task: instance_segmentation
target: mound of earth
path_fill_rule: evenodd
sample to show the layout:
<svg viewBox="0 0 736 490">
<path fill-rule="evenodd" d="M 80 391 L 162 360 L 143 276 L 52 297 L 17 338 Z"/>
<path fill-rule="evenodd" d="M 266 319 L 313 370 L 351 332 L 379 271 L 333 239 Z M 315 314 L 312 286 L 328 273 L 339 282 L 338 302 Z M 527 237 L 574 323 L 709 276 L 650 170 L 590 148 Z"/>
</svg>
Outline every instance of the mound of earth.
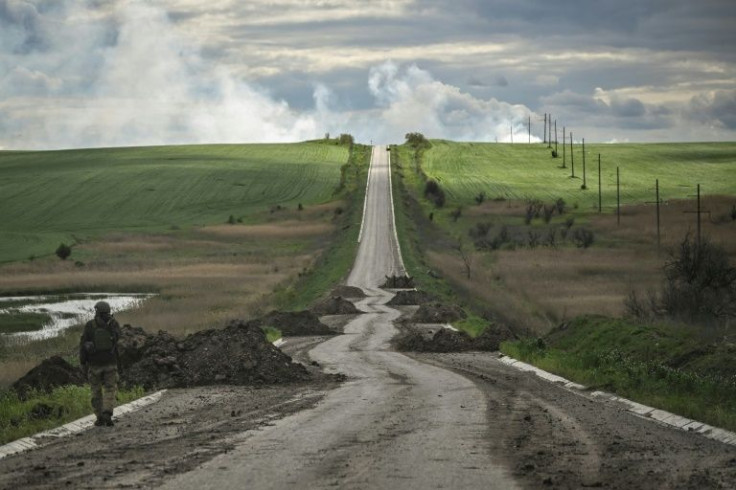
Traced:
<svg viewBox="0 0 736 490">
<path fill-rule="evenodd" d="M 386 305 L 396 306 L 415 305 L 420 305 L 437 300 L 434 296 L 428 293 L 417 290 L 403 290 L 397 292 L 395 296 Z"/>
<path fill-rule="evenodd" d="M 516 335 L 506 327 L 494 325 L 490 325 L 478 337 L 472 338 L 467 333 L 444 328 L 440 328 L 431 338 L 427 338 L 417 329 L 409 328 L 393 342 L 398 351 L 428 352 L 443 353 L 473 351 L 498 351 L 501 341 L 516 339 Z"/>
<path fill-rule="evenodd" d="M 414 279 L 410 276 L 406 275 L 402 276 L 392 275 L 394 276 L 386 276 L 386 280 L 382 286 L 379 287 L 383 288 L 396 289 L 410 288 L 414 288 Z"/>
<path fill-rule="evenodd" d="M 361 288 L 356 287 L 352 286 L 340 285 L 335 288 L 332 292 L 332 296 L 341 296 L 345 298 L 361 299 L 366 297 L 366 295 Z"/>
<path fill-rule="evenodd" d="M 295 312 L 285 312 L 273 311 L 262 317 L 248 322 L 249 325 L 254 325 L 259 327 L 268 326 L 278 329 L 285 336 L 302 336 L 335 335 L 338 333 L 322 323 L 314 312 L 306 310 Z"/>
<path fill-rule="evenodd" d="M 311 311 L 318 315 L 358 314 L 363 313 L 357 309 L 353 303 L 340 296 L 333 296 L 312 307 Z"/>
<path fill-rule="evenodd" d="M 140 385 L 149 390 L 153 389 L 218 384 L 232 384 L 241 385 L 282 383 L 305 380 L 310 376 L 303 366 L 292 362 L 291 358 L 270 343 L 259 326 L 235 320 L 222 330 L 212 329 L 195 333 L 180 341 L 162 330 L 154 336 L 125 324 L 120 342 L 121 356 L 121 381 L 128 386 Z"/>
<path fill-rule="evenodd" d="M 61 386 L 70 385 L 75 385 L 82 386 L 85 382 L 85 376 L 80 368 L 72 365 L 58 355 L 44 360 L 25 375 L 12 384 L 11 388 L 15 391 L 21 399 L 25 399 L 29 393 L 34 390 L 40 391 L 48 393 Z"/>
<path fill-rule="evenodd" d="M 431 303 L 422 304 L 409 321 L 416 323 L 448 323 L 466 318 L 466 314 L 461 307 L 454 305 L 447 305 L 436 302 Z"/>
</svg>

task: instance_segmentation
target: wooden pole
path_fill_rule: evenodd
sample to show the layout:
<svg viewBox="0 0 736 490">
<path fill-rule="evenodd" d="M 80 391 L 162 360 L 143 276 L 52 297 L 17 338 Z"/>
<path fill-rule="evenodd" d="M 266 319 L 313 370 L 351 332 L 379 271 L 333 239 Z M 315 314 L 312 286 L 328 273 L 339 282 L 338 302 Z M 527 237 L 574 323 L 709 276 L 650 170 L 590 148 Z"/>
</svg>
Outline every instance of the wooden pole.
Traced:
<svg viewBox="0 0 736 490">
<path fill-rule="evenodd" d="M 701 242 L 701 203 L 700 184 L 697 184 L 697 242 L 698 250 L 700 250 Z"/>
<path fill-rule="evenodd" d="M 656 214 L 657 236 L 657 248 L 659 252 L 661 245 L 660 221 L 660 200 L 659 185 L 659 181 L 660 180 L 656 179 L 656 197 L 655 195 L 656 201 Z"/>
<path fill-rule="evenodd" d="M 556 120 L 554 121 L 555 133 L 555 153 L 557 156 L 558 146 L 558 138 L 557 131 Z"/>
<path fill-rule="evenodd" d="M 547 115 L 545 112 L 544 116 L 544 120 L 543 139 L 543 143 L 546 143 L 547 125 Z"/>
<path fill-rule="evenodd" d="M 584 138 L 582 139 L 583 159 L 583 182 L 582 189 L 587 189 L 586 172 L 586 166 L 585 149 L 585 145 Z"/>
<path fill-rule="evenodd" d="M 563 127 L 563 159 L 562 168 L 566 168 L 566 129 L 567 128 Z"/>
<path fill-rule="evenodd" d="M 552 127 L 552 123 L 551 114 L 549 114 L 548 117 L 548 134 L 549 134 L 547 139 L 548 143 L 548 148 L 552 149 L 551 148 L 551 139 Z"/>
<path fill-rule="evenodd" d="M 599 213 L 603 212 L 602 211 L 602 194 L 601 173 L 601 156 L 599 152 L 598 157 L 598 183 L 599 197 L 598 195 Z"/>
<path fill-rule="evenodd" d="M 620 225 L 620 171 L 618 165 L 616 170 L 617 186 L 617 225 Z"/>
<path fill-rule="evenodd" d="M 574 168 L 574 164 L 573 143 L 573 134 L 571 130 L 570 135 L 570 143 L 571 163 L 571 167 L 572 171 L 571 176 L 573 178 L 575 177 Z"/>
<path fill-rule="evenodd" d="M 531 116 L 529 116 L 528 119 L 528 143 L 531 143 Z"/>
</svg>

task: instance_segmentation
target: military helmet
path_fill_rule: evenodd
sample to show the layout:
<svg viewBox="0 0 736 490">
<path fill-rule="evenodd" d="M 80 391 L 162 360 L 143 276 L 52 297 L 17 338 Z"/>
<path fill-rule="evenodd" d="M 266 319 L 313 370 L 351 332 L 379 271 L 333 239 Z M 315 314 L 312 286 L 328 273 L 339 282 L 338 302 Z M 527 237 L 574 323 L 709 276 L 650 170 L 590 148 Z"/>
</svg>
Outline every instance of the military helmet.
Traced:
<svg viewBox="0 0 736 490">
<path fill-rule="evenodd" d="M 100 301 L 95 304 L 94 308 L 97 313 L 111 313 L 111 309 L 110 304 L 104 301 Z"/>
</svg>

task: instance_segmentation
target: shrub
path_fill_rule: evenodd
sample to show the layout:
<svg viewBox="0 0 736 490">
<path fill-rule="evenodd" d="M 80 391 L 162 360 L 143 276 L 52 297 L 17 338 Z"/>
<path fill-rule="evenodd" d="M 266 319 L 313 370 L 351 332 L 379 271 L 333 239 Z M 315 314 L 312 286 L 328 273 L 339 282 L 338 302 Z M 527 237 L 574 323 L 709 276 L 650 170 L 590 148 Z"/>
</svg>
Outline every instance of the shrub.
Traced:
<svg viewBox="0 0 736 490">
<path fill-rule="evenodd" d="M 530 230 L 528 233 L 528 244 L 529 248 L 533 249 L 537 247 L 539 245 L 540 239 L 540 235 L 537 231 Z"/>
<path fill-rule="evenodd" d="M 554 228 L 550 228 L 543 242 L 543 245 L 552 248 L 556 248 L 557 245 L 556 240 L 556 231 Z"/>
<path fill-rule="evenodd" d="M 577 228 L 573 233 L 572 239 L 575 244 L 578 248 L 588 248 L 593 244 L 594 240 L 594 233 L 590 230 L 586 228 Z"/>
<path fill-rule="evenodd" d="M 451 218 L 452 216 L 453 222 L 457 222 L 457 221 L 462 214 L 462 207 L 458 207 L 450 213 Z"/>
<path fill-rule="evenodd" d="M 486 199 L 487 196 L 486 196 L 485 192 L 481 191 L 478 195 L 475 196 L 475 200 L 478 205 L 482 204 Z"/>
<path fill-rule="evenodd" d="M 474 239 L 485 238 L 490 230 L 493 226 L 493 222 L 484 222 L 480 223 L 476 223 L 475 226 L 468 231 L 469 236 Z"/>
<path fill-rule="evenodd" d="M 736 269 L 730 265 L 728 254 L 725 249 L 712 243 L 706 239 L 699 242 L 688 234 L 676 250 L 672 251 L 664 267 L 665 281 L 659 294 L 650 292 L 647 303 L 640 299 L 634 290 L 625 301 L 626 310 L 631 314 L 641 318 L 665 317 L 702 324 L 729 322 L 736 316 Z"/>
<path fill-rule="evenodd" d="M 423 149 L 427 149 L 431 147 L 431 143 L 426 139 L 422 133 L 416 132 L 412 132 L 405 135 L 406 142 L 416 150 Z"/>
<path fill-rule="evenodd" d="M 552 158 L 558 158 L 558 152 L 556 150 L 552 150 L 551 152 Z"/>
<path fill-rule="evenodd" d="M 434 203 L 436 207 L 440 208 L 444 206 L 445 202 L 445 194 L 444 192 L 436 181 L 430 178 L 425 184 L 424 194 L 427 199 Z"/>
<path fill-rule="evenodd" d="M 354 142 L 354 139 L 352 135 L 348 134 L 340 134 L 338 141 L 339 144 L 342 145 L 352 146 Z"/>
<path fill-rule="evenodd" d="M 544 204 L 542 216 L 545 223 L 549 224 L 554 213 L 557 208 L 553 205 L 549 206 Z"/>
<path fill-rule="evenodd" d="M 237 221 L 235 217 L 231 214 L 228 219 L 227 222 L 227 223 L 232 225 L 236 223 Z"/>
<path fill-rule="evenodd" d="M 558 198 L 555 204 L 558 214 L 561 215 L 565 212 L 566 203 L 563 198 Z"/>
<path fill-rule="evenodd" d="M 55 253 L 60 259 L 65 260 L 71 255 L 72 251 L 71 247 L 63 243 L 61 243 L 57 248 L 55 252 Z"/>
<path fill-rule="evenodd" d="M 734 204 L 731 211 L 730 216 L 733 221 L 736 221 L 736 204 Z"/>
</svg>

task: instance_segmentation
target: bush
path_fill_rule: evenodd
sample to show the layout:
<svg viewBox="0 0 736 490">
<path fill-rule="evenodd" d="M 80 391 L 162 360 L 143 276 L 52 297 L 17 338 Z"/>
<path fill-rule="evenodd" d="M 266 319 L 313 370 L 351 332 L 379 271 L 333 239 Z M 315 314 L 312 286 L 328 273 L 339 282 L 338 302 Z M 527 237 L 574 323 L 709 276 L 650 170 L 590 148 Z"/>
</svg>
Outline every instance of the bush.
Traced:
<svg viewBox="0 0 736 490">
<path fill-rule="evenodd" d="M 231 214 L 228 219 L 227 222 L 227 223 L 232 225 L 236 223 L 237 221 L 235 217 Z"/>
<path fill-rule="evenodd" d="M 416 150 L 423 149 L 427 149 L 431 147 L 431 143 L 426 139 L 422 133 L 416 132 L 412 132 L 405 135 L 406 143 L 411 146 Z"/>
<path fill-rule="evenodd" d="M 551 206 L 544 205 L 543 210 L 542 216 L 545 223 L 549 224 L 554 213 L 557 208 L 553 205 Z"/>
<path fill-rule="evenodd" d="M 594 240 L 594 233 L 590 230 L 586 228 L 578 228 L 573 232 L 572 239 L 573 241 L 578 248 L 588 248 L 593 244 Z"/>
<path fill-rule="evenodd" d="M 565 212 L 566 204 L 566 203 L 563 198 L 558 198 L 555 204 L 558 214 L 561 215 Z"/>
<path fill-rule="evenodd" d="M 734 204 L 731 211 L 730 216 L 732 220 L 732 221 L 736 221 L 736 204 Z"/>
<path fill-rule="evenodd" d="M 443 207 L 445 203 L 445 194 L 437 182 L 431 179 L 426 182 L 424 192 L 424 196 L 432 202 L 439 208 Z"/>
<path fill-rule="evenodd" d="M 727 323 L 736 317 L 736 269 L 730 265 L 728 254 L 725 249 L 705 239 L 699 242 L 688 234 L 676 250 L 672 251 L 664 267 L 665 281 L 659 294 L 650 292 L 646 302 L 639 299 L 635 290 L 630 294 L 625 303 L 628 313 L 641 318 L 667 317 L 688 322 L 707 324 Z"/>
<path fill-rule="evenodd" d="M 487 196 L 486 196 L 485 192 L 481 191 L 478 195 L 475 196 L 475 200 L 478 205 L 482 204 L 486 199 Z"/>
<path fill-rule="evenodd" d="M 60 259 L 65 260 L 71 255 L 72 251 L 71 247 L 63 243 L 61 243 L 57 248 L 55 252 L 55 253 Z"/>
<path fill-rule="evenodd" d="M 453 222 L 457 222 L 457 221 L 462 214 L 462 207 L 458 207 L 450 213 L 451 218 L 452 216 Z"/>
</svg>

